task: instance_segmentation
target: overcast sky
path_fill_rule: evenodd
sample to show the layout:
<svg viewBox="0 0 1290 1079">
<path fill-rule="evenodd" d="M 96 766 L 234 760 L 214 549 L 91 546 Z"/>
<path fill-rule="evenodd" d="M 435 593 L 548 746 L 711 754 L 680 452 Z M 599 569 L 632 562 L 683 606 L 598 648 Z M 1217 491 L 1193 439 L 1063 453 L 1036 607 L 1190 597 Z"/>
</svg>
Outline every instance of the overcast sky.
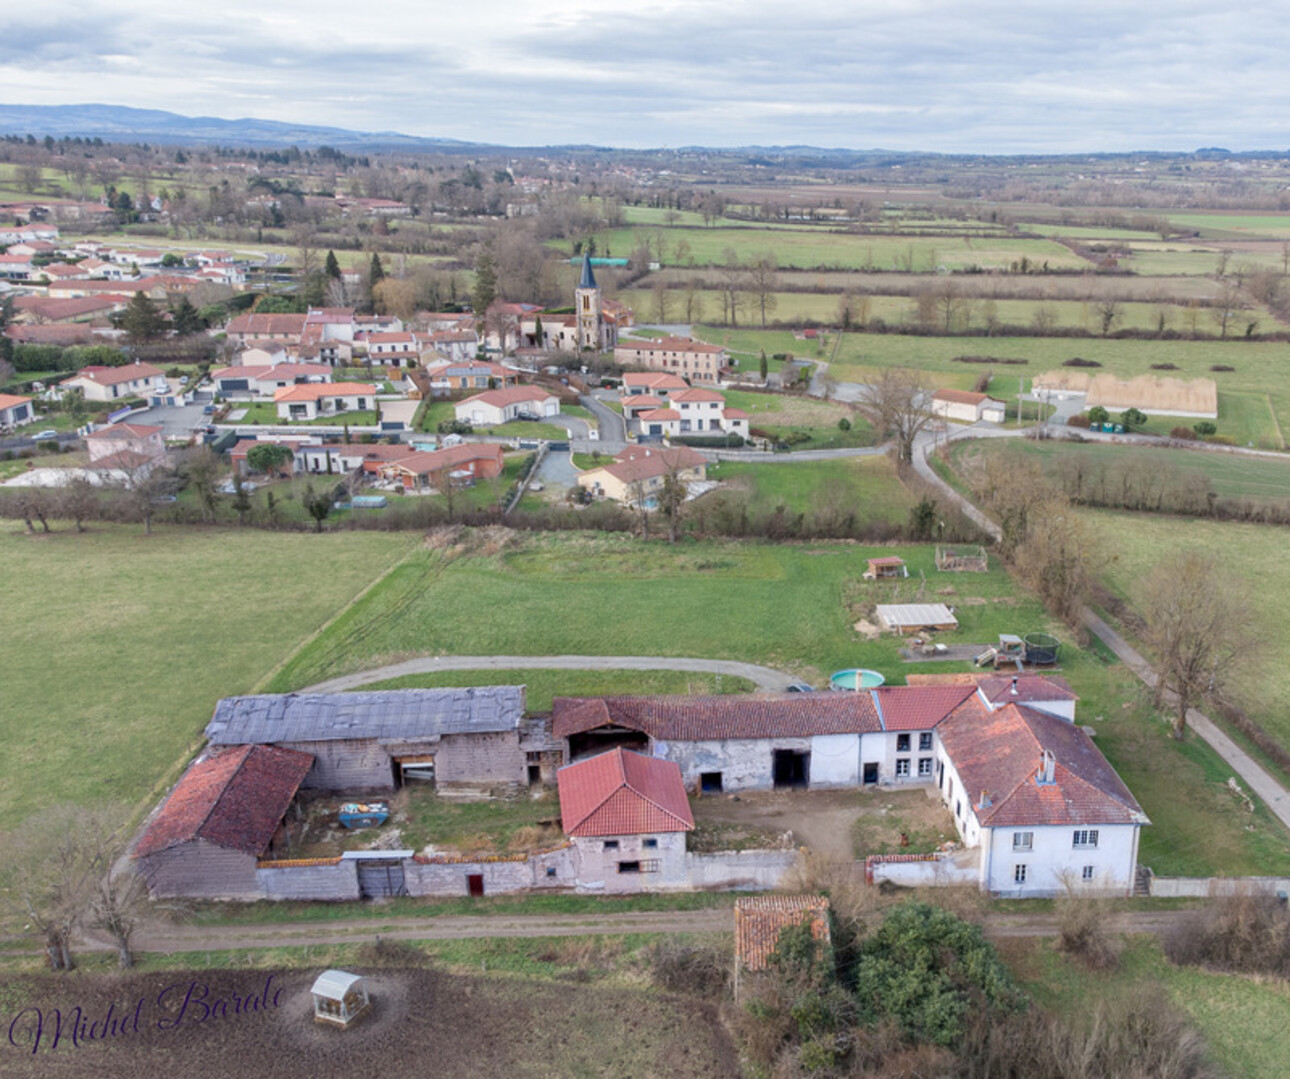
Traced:
<svg viewBox="0 0 1290 1079">
<path fill-rule="evenodd" d="M 518 145 L 584 142 L 621 146 L 785 144 L 987 153 L 1227 147 L 1231 149 L 1290 148 L 1290 6 L 1266 0 L 1227 4 L 1206 0 L 971 0 L 471 0 L 126 0 L 43 0 L 0 9 L 0 102 L 15 104 L 107 103 L 229 118 L 258 118 Z"/>
</svg>

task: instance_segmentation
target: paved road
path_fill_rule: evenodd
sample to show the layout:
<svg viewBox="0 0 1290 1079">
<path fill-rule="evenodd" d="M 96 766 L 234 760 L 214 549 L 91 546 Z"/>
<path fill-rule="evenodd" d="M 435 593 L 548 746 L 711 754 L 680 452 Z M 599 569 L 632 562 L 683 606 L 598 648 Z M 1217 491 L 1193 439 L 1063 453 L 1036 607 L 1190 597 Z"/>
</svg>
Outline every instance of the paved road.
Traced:
<svg viewBox="0 0 1290 1079">
<path fill-rule="evenodd" d="M 1193 730 L 1211 746 L 1245 784 L 1259 796 L 1286 827 L 1290 829 L 1290 792 L 1246 753 L 1207 716 L 1195 709 L 1189 709 L 1187 719 Z M 1080 614 L 1084 624 L 1109 647 L 1145 685 L 1154 688 L 1158 677 L 1147 660 L 1117 632 L 1091 610 L 1084 608 Z M 930 436 L 915 442 L 914 468 L 950 501 L 958 506 L 991 535 L 997 539 L 1001 532 L 995 523 L 941 479 L 925 459 L 934 442 Z"/>
<path fill-rule="evenodd" d="M 591 394 L 580 396 L 580 403 L 589 410 L 598 422 L 600 441 L 618 444 L 626 444 L 626 427 L 623 417 Z"/>
<path fill-rule="evenodd" d="M 731 933 L 734 915 L 729 907 L 689 911 L 598 913 L 563 915 L 442 915 L 417 919 L 376 917 L 338 921 L 202 926 L 149 922 L 135 932 L 135 951 L 165 953 L 315 946 L 376 940 L 452 940 L 456 939 L 690 933 Z M 1002 915 L 993 913 L 985 918 L 984 931 L 994 937 L 1053 936 L 1058 930 L 1059 914 Z M 1188 914 L 1184 911 L 1141 911 L 1113 914 L 1106 919 L 1106 926 L 1112 933 L 1161 933 L 1169 930 Z M 80 951 L 115 951 L 115 946 L 103 935 L 87 931 L 78 944 Z"/>
<path fill-rule="evenodd" d="M 417 674 L 454 670 L 504 670 L 527 669 L 595 670 L 667 670 L 681 672 L 713 673 L 751 680 L 759 690 L 783 692 L 795 678 L 767 667 L 735 661 L 677 657 L 561 655 L 557 656 L 428 656 L 335 678 L 308 687 L 300 692 L 330 693 L 353 689 L 376 682 Z"/>
</svg>

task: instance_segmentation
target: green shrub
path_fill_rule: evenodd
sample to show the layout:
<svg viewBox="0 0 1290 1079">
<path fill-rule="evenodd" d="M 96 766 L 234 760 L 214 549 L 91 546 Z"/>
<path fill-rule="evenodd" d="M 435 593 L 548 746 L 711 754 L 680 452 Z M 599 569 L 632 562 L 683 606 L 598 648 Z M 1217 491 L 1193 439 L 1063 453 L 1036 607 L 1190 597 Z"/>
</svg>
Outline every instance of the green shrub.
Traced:
<svg viewBox="0 0 1290 1079">
<path fill-rule="evenodd" d="M 1198 435 L 1203 436 L 1210 436 L 1217 433 L 1217 425 L 1211 421 L 1200 421 L 1193 425 L 1192 430 Z"/>
</svg>

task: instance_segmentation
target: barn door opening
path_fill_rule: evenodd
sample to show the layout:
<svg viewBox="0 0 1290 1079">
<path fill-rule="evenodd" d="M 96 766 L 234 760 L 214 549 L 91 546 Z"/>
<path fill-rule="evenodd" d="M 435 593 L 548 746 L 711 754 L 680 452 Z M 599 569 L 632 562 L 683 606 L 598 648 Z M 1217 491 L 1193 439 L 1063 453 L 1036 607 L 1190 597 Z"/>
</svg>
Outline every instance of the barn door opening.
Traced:
<svg viewBox="0 0 1290 1079">
<path fill-rule="evenodd" d="M 868 785 L 877 784 L 879 776 L 879 766 L 877 762 L 865 762 L 863 765 L 863 784 Z"/>
<path fill-rule="evenodd" d="M 809 765 L 810 753 L 791 750 L 773 750 L 773 786 L 778 789 L 806 788 L 809 784 Z"/>
<path fill-rule="evenodd" d="M 485 894 L 484 874 L 468 874 L 466 879 L 468 888 L 468 895 L 471 897 L 483 897 Z"/>
</svg>

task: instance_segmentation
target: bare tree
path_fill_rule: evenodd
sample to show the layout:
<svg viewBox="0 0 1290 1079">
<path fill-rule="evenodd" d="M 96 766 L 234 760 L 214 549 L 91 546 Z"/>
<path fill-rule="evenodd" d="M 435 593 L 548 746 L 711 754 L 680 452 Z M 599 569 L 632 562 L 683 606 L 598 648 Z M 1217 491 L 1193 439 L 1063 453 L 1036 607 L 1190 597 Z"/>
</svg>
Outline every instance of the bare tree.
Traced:
<svg viewBox="0 0 1290 1079">
<path fill-rule="evenodd" d="M 663 477 L 663 482 L 657 497 L 658 509 L 668 521 L 668 536 L 670 544 L 675 544 L 680 533 L 687 496 L 687 485 L 681 477 L 682 468 L 679 463 L 672 463 Z"/>
<path fill-rule="evenodd" d="M 123 483 L 134 518 L 144 525 L 145 535 L 151 535 L 152 522 L 159 504 L 167 500 L 171 501 L 177 485 L 174 473 L 161 462 L 149 460 L 126 469 Z"/>
<path fill-rule="evenodd" d="M 1094 310 L 1098 320 L 1102 335 L 1106 337 L 1120 320 L 1122 316 L 1122 306 L 1118 300 L 1109 297 L 1100 300 L 1094 304 Z"/>
<path fill-rule="evenodd" d="M 761 327 L 765 330 L 768 311 L 773 311 L 777 305 L 776 291 L 780 283 L 777 271 L 777 262 L 773 253 L 768 252 L 759 256 L 750 264 L 748 275 L 749 289 L 758 305 Z"/>
<path fill-rule="evenodd" d="M 60 507 L 63 515 L 73 520 L 77 533 L 85 532 L 84 521 L 96 513 L 99 503 L 99 498 L 94 484 L 82 475 L 76 475 L 62 489 Z"/>
<path fill-rule="evenodd" d="M 1233 281 L 1224 281 L 1209 309 L 1209 317 L 1219 329 L 1221 337 L 1226 338 L 1231 321 L 1236 317 L 1237 312 L 1248 306 L 1239 286 Z"/>
<path fill-rule="evenodd" d="M 1205 696 L 1221 693 L 1239 660 L 1249 657 L 1255 639 L 1249 625 L 1250 603 L 1214 553 L 1192 548 L 1164 558 L 1149 572 L 1140 592 L 1147 638 L 1160 669 L 1153 699 L 1158 707 L 1169 692 L 1174 695 L 1173 737 L 1181 739 L 1185 731 L 1187 711 Z"/>
<path fill-rule="evenodd" d="M 912 461 L 914 441 L 933 419 L 927 407 L 929 392 L 916 372 L 897 368 L 885 368 L 862 391 L 858 404 L 859 410 L 873 425 L 881 438 L 891 437 L 895 442 L 899 462 Z"/>
<path fill-rule="evenodd" d="M 220 477 L 223 473 L 223 466 L 218 456 L 207 446 L 201 446 L 189 451 L 184 461 L 183 466 L 188 485 L 193 489 L 202 508 L 203 518 L 206 522 L 214 521 L 219 500 L 218 486 Z"/>
</svg>

